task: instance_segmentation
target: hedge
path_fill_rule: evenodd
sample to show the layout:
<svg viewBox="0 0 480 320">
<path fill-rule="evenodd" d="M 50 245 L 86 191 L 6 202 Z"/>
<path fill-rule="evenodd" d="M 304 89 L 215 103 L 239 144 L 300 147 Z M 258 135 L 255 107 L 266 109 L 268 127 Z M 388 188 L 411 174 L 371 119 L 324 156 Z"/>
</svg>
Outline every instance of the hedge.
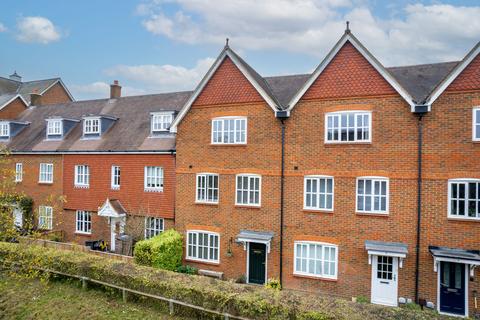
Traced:
<svg viewBox="0 0 480 320">
<path fill-rule="evenodd" d="M 402 308 L 389 308 L 366 304 L 359 304 L 343 300 L 285 290 L 279 291 L 257 286 L 244 285 L 200 276 L 181 274 L 164 270 L 114 260 L 85 253 L 50 249 L 33 245 L 29 246 L 20 244 L 6 243 L 0 243 L 0 266 L 11 269 L 14 262 L 17 267 L 16 272 L 25 273 L 31 272 L 32 268 L 43 268 L 86 277 L 144 292 L 163 296 L 215 310 L 253 319 L 355 319 L 363 320 L 372 319 L 437 319 L 442 317 L 432 311 L 424 312 Z"/>
<path fill-rule="evenodd" d="M 140 241 L 135 244 L 134 253 L 135 262 L 139 264 L 167 270 L 174 271 L 181 266 L 183 251 L 183 238 L 181 234 L 173 229 L 170 229 L 152 238 Z"/>
</svg>

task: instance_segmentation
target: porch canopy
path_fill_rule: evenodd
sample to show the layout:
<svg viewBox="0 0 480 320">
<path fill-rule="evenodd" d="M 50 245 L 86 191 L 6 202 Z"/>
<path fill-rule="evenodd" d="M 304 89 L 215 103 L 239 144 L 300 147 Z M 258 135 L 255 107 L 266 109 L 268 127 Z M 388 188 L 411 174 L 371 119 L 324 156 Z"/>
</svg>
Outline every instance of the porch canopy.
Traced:
<svg viewBox="0 0 480 320">
<path fill-rule="evenodd" d="M 432 255 L 434 259 L 434 271 L 437 272 L 439 261 L 453 262 L 466 264 L 470 265 L 471 272 L 473 272 L 473 268 L 480 265 L 480 250 L 469 250 L 453 248 L 433 246 L 429 246 L 429 250 Z"/>
<path fill-rule="evenodd" d="M 371 264 L 373 255 L 382 256 L 387 256 L 396 257 L 400 258 L 400 267 L 403 267 L 403 260 L 406 256 L 408 252 L 408 245 L 403 243 L 395 242 L 385 242 L 381 241 L 365 240 L 365 248 L 367 251 L 369 259 L 369 264 Z"/>
<path fill-rule="evenodd" d="M 99 207 L 98 216 L 100 216 L 112 218 L 122 218 L 126 216 L 127 212 L 125 208 L 122 205 L 119 200 L 113 199 L 111 200 L 107 198 L 107 199 L 100 209 Z"/>
<path fill-rule="evenodd" d="M 246 244 L 249 242 L 260 243 L 265 244 L 267 248 L 267 252 L 270 252 L 270 244 L 274 234 L 273 232 L 249 231 L 251 230 L 241 230 L 239 234 L 236 237 L 236 242 L 241 243 L 245 244 L 244 245 L 245 251 L 246 249 Z"/>
</svg>

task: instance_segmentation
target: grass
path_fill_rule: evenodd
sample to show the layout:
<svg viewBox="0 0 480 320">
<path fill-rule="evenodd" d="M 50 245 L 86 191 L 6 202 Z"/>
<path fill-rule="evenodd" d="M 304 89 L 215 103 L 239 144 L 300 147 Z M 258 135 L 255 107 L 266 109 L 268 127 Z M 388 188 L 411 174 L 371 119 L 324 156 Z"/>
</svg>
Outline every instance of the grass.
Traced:
<svg viewBox="0 0 480 320">
<path fill-rule="evenodd" d="M 121 298 L 116 292 L 99 288 L 82 290 L 78 281 L 66 280 L 59 280 L 41 281 L 37 279 L 16 278 L 0 274 L 0 319 L 66 319 L 140 319 L 144 320 L 155 319 L 187 319 L 185 318 L 169 316 L 167 306 L 161 303 L 138 299 L 134 302 L 123 303 Z"/>
</svg>

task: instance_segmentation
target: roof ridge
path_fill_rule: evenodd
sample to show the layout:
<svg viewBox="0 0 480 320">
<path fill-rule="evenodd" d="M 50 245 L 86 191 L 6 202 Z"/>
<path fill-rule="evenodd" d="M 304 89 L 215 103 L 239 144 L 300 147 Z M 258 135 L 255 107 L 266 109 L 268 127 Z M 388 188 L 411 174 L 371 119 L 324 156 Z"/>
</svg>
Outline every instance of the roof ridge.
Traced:
<svg viewBox="0 0 480 320">
<path fill-rule="evenodd" d="M 438 62 L 429 63 L 415 64 L 398 66 L 384 67 L 387 69 L 394 69 L 411 67 L 415 67 L 428 66 L 444 64 L 457 63 L 457 64 L 462 61 L 460 60 L 456 61 L 454 61 Z"/>
<path fill-rule="evenodd" d="M 59 80 L 62 78 L 60 77 L 56 77 L 52 78 L 43 79 L 33 80 L 25 81 L 21 81 L 19 82 L 23 84 L 28 83 L 35 82 L 46 81 L 55 80 Z"/>
<path fill-rule="evenodd" d="M 284 77 L 288 77 L 305 76 L 309 76 L 312 74 L 310 73 L 299 73 L 295 74 L 291 74 L 279 75 L 265 76 L 264 79 L 268 79 Z"/>
</svg>

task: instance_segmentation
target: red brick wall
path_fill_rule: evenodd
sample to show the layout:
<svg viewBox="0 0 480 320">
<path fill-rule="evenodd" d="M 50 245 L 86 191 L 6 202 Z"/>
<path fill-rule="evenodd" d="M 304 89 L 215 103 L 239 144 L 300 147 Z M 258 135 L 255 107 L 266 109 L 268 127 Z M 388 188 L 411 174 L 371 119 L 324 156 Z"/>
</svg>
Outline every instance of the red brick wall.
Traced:
<svg viewBox="0 0 480 320">
<path fill-rule="evenodd" d="M 263 101 L 263 99 L 256 90 L 244 76 L 231 60 L 229 57 L 226 57 L 215 73 L 207 84 L 202 92 L 193 104 L 193 107 L 222 104 L 223 105 L 233 103 L 246 103 Z"/>
<path fill-rule="evenodd" d="M 57 83 L 42 95 L 42 104 L 53 104 L 70 102 L 71 100 L 63 86 L 59 83 Z"/>
<path fill-rule="evenodd" d="M 174 212 L 175 176 L 174 172 L 175 162 L 173 155 L 152 155 L 65 155 L 64 189 L 68 200 L 64 207 L 70 209 L 80 209 L 92 211 L 97 211 L 104 203 L 107 198 L 118 199 L 129 213 L 134 214 L 173 218 Z M 144 192 L 144 166 L 161 166 L 164 170 L 164 187 L 163 192 Z M 88 189 L 74 188 L 74 171 L 75 165 L 84 165 L 90 165 L 90 185 Z M 111 190 L 111 165 L 117 165 L 121 167 L 121 186 L 119 190 Z"/>
<path fill-rule="evenodd" d="M 23 102 L 20 98 L 17 98 L 11 102 L 3 108 L 0 111 L 0 119 L 14 119 L 18 117 L 26 108 L 25 104 Z"/>
<path fill-rule="evenodd" d="M 340 50 L 330 63 L 307 91 L 302 99 L 334 98 L 359 97 L 381 95 L 389 95 L 396 94 L 395 90 L 391 87 L 388 83 L 360 53 L 356 49 L 350 42 L 347 42 Z"/>
<path fill-rule="evenodd" d="M 15 163 L 23 163 L 23 181 L 16 183 L 16 190 L 33 198 L 34 202 L 35 224 L 38 223 L 38 208 L 40 205 L 53 206 L 53 229 L 57 230 L 61 229 L 60 225 L 61 221 L 62 203 L 59 199 L 63 194 L 63 185 L 62 180 L 63 164 L 61 155 L 12 155 L 8 164 L 14 172 L 15 168 Z M 53 163 L 53 184 L 48 184 L 39 183 L 39 169 L 40 163 Z"/>
<path fill-rule="evenodd" d="M 477 56 L 466 68 L 450 85 L 446 90 L 447 92 L 454 91 L 480 90 L 480 79 L 479 75 L 480 71 L 480 56 Z"/>
</svg>

